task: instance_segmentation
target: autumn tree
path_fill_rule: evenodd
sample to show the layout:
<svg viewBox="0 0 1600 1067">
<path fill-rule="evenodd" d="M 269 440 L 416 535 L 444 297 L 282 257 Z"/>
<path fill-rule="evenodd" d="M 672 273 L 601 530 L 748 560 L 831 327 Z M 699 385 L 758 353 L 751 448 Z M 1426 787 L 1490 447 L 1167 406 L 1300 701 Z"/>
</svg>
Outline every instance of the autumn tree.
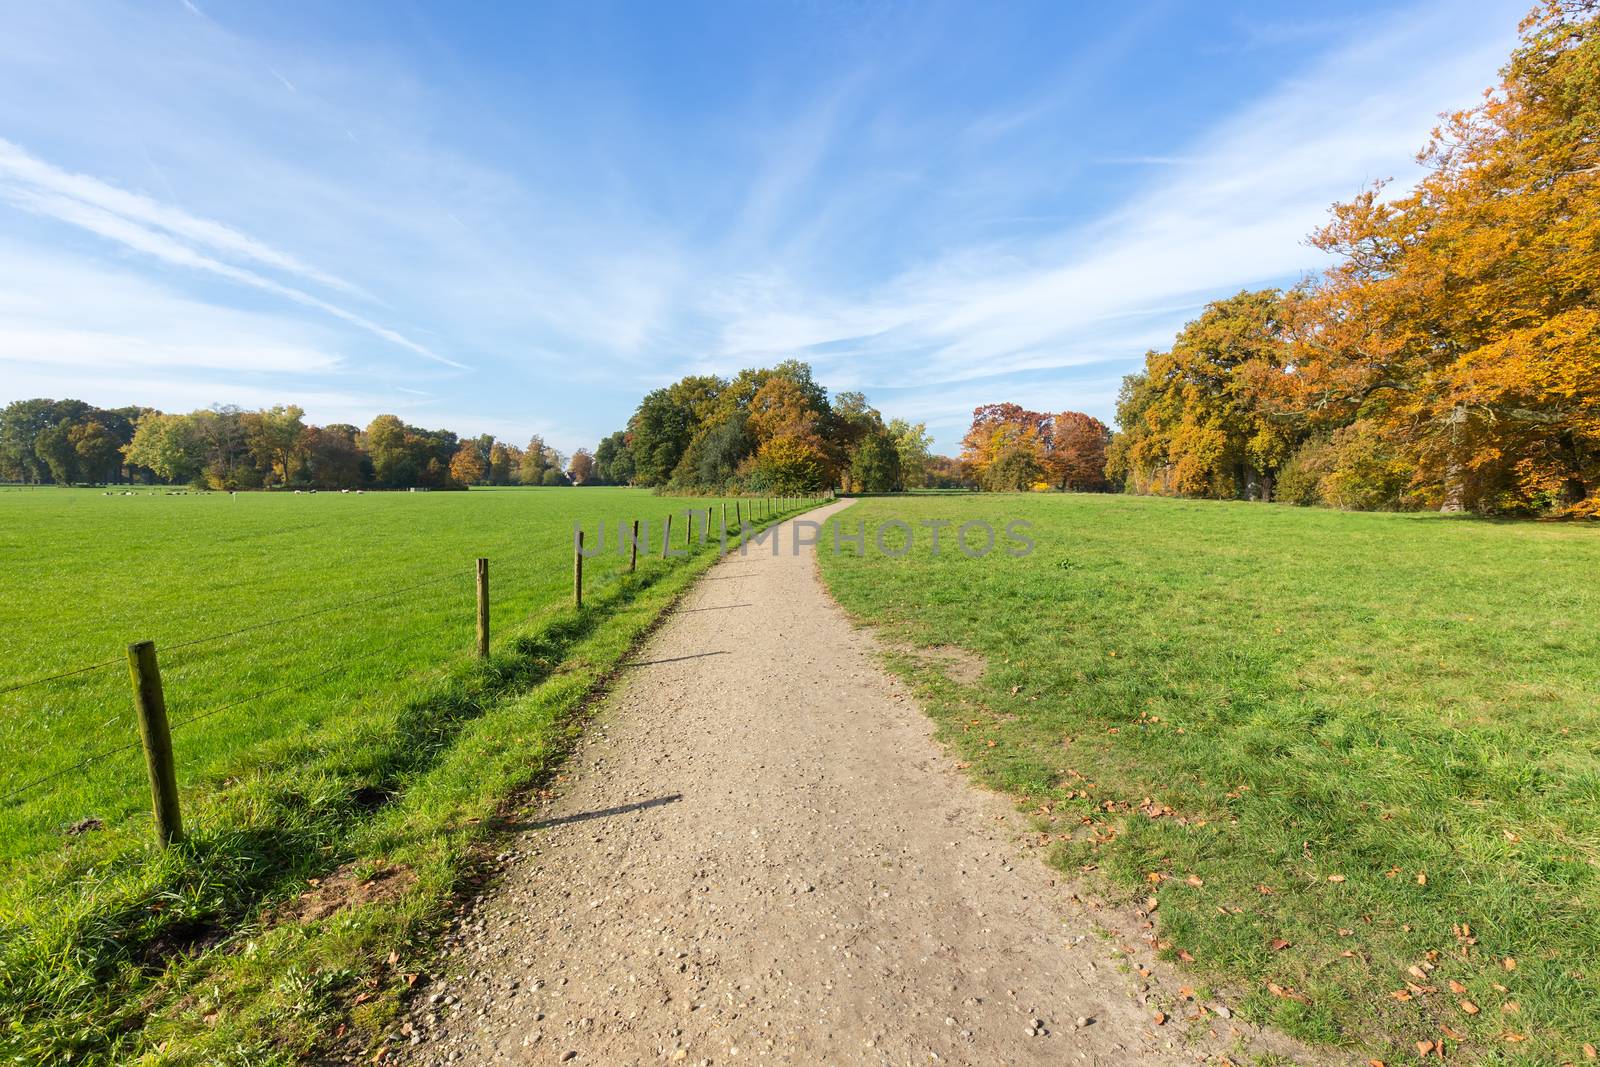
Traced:
<svg viewBox="0 0 1600 1067">
<path fill-rule="evenodd" d="M 594 473 L 594 460 L 592 454 L 587 450 L 580 447 L 574 451 L 567 468 L 567 472 L 571 481 L 575 485 L 582 485 L 587 484 L 592 480 Z"/>
<path fill-rule="evenodd" d="M 456 482 L 466 486 L 481 484 L 486 474 L 486 467 L 478 444 L 472 440 L 460 444 L 453 456 L 448 469 L 450 477 Z"/>
<path fill-rule="evenodd" d="M 1303 331 L 1297 389 L 1300 407 L 1333 423 L 1368 421 L 1374 434 L 1398 446 L 1413 469 L 1412 488 L 1427 502 L 1448 510 L 1554 510 L 1586 515 L 1600 512 L 1600 202 L 1600 4 L 1579 0 L 1544 4 L 1522 24 L 1523 38 L 1494 89 L 1479 106 L 1449 115 L 1419 158 L 1430 170 L 1410 194 L 1390 198 L 1378 186 L 1337 207 L 1313 242 L 1342 260 L 1310 289 L 1307 301 L 1316 311 Z"/>
</svg>

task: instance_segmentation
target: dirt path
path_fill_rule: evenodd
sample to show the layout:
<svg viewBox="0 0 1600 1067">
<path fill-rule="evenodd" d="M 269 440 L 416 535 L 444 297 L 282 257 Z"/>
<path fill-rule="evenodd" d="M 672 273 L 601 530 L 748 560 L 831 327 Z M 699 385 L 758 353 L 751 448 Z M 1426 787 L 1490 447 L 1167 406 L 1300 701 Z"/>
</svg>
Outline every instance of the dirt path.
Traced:
<svg viewBox="0 0 1600 1067">
<path fill-rule="evenodd" d="M 904 687 L 876 664 L 872 636 L 854 628 L 821 587 L 810 549 L 795 557 L 788 535 L 777 559 L 765 549 L 718 563 L 642 651 L 604 707 L 554 799 L 504 856 L 504 875 L 463 921 L 444 967 L 453 978 L 426 989 L 409 1028 L 413 1061 L 425 1063 L 958 1063 L 1194 1064 L 1264 1046 L 1261 1037 L 1176 994 L 1181 980 L 1146 957 L 1123 958 L 1108 928 L 1132 920 L 1082 900 L 1028 853 L 1010 803 L 972 787 L 930 737 L 930 725 Z"/>
</svg>

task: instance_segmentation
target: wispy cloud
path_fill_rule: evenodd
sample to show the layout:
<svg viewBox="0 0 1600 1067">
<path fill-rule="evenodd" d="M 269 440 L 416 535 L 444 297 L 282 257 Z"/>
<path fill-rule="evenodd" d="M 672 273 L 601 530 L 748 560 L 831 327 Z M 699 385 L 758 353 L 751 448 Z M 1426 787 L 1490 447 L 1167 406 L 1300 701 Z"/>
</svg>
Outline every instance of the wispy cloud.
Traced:
<svg viewBox="0 0 1600 1067">
<path fill-rule="evenodd" d="M 399 332 L 301 289 L 275 280 L 253 270 L 220 260 L 209 252 L 224 253 L 313 282 L 357 294 L 359 290 L 238 231 L 85 176 L 70 173 L 36 159 L 11 142 L 0 140 L 0 195 L 25 210 L 65 222 L 175 266 L 204 271 L 332 315 L 383 340 L 434 361 L 463 371 L 469 368 L 405 337 Z"/>
<path fill-rule="evenodd" d="M 796 288 L 777 269 L 764 281 L 734 277 L 713 291 L 709 313 L 719 321 L 720 363 L 729 366 L 796 351 L 830 366 L 826 377 L 847 376 L 862 387 L 894 388 L 913 364 L 918 384 L 947 386 L 950 395 L 977 402 L 984 394 L 962 384 L 1036 370 L 1088 365 L 1110 358 L 1133 359 L 1148 345 L 1165 343 L 1182 319 L 1173 307 L 1189 309 L 1232 288 L 1289 281 L 1320 264 L 1304 238 L 1325 216 L 1328 205 L 1407 163 L 1442 108 L 1472 100 L 1508 44 L 1508 40 L 1441 40 L 1433 11 L 1421 11 L 1393 20 L 1376 35 L 1338 51 L 1267 98 L 1221 121 L 1177 155 L 1132 157 L 1127 161 L 1160 166 L 1163 177 L 1132 193 L 1114 210 L 1071 226 L 1000 244 L 947 251 L 862 295 Z"/>
</svg>

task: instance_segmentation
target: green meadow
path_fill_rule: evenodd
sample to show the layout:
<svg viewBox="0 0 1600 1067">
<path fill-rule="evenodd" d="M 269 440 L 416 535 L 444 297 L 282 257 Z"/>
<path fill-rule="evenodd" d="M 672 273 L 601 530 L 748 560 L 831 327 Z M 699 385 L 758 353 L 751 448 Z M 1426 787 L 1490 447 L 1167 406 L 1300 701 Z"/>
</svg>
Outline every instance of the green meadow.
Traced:
<svg viewBox="0 0 1600 1067">
<path fill-rule="evenodd" d="M 1414 514 L 1355 514 L 1246 504 L 1089 495 L 863 499 L 834 521 L 869 531 L 894 518 L 912 525 L 917 543 L 905 557 L 823 548 L 821 569 L 842 604 L 889 639 L 891 664 L 918 685 L 943 737 L 983 783 L 1016 795 L 1055 864 L 1149 913 L 1159 950 L 1189 970 L 1196 1000 L 1223 995 L 1245 1016 L 1375 1057 L 1415 1056 L 1414 1042 L 1443 1042 L 1451 1058 L 1519 1064 L 1583 1062 L 1600 1039 L 1600 533 L 1593 525 L 1502 523 Z M 1032 554 L 972 559 L 951 548 L 957 524 L 980 519 L 1000 528 L 1015 518 L 1031 522 Z M 982 657 L 983 673 L 950 669 L 951 645 Z M 951 520 L 936 558 L 923 520 Z M 1173 1002 L 1171 1026 L 1192 1019 L 1195 1002 Z"/>
<path fill-rule="evenodd" d="M 25 1062 L 127 1062 L 158 1048 L 170 1062 L 291 1062 L 344 1023 L 357 1035 L 377 1033 L 396 1008 L 409 956 L 439 924 L 502 807 L 552 773 L 574 733 L 586 700 L 716 553 L 697 539 L 686 557 L 661 559 L 661 522 L 674 512 L 673 548 L 684 548 L 685 510 L 722 501 L 657 497 L 639 489 L 477 489 L 462 493 L 191 494 L 47 489 L 0 492 L 0 571 L 6 585 L 0 624 L 0 870 L 0 1057 Z M 167 852 L 156 850 L 124 647 L 145 638 L 158 646 L 188 840 Z M 399 888 L 372 903 L 307 921 L 285 921 L 273 911 L 330 876 Z M 491 656 L 477 658 L 475 559 L 490 559 Z M 584 561 L 584 608 L 572 606 L 574 523 L 593 547 L 600 523 L 609 525 L 605 552 Z M 638 519 L 652 525 L 635 574 L 615 547 L 616 523 Z"/>
</svg>

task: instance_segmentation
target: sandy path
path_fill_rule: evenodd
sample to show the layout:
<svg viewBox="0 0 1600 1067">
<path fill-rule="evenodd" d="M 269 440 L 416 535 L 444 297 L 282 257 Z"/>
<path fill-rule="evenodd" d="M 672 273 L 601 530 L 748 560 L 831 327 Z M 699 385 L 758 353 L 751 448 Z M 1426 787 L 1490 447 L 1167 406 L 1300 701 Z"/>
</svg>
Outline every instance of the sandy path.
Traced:
<svg viewBox="0 0 1600 1067">
<path fill-rule="evenodd" d="M 904 687 L 875 663 L 873 637 L 853 627 L 821 587 L 809 548 L 796 557 L 785 535 L 782 555 L 733 556 L 714 567 L 634 660 L 570 765 L 558 795 L 506 853 L 503 876 L 461 923 L 440 981 L 421 994 L 411 1028 L 412 1058 L 422 1063 L 931 1063 L 1197 1063 L 1260 1039 L 1174 995 L 1180 980 L 1146 958 L 1127 963 L 1097 916 L 1025 849 L 1011 804 L 971 786 L 930 738 L 930 725 Z M 1159 1009 L 1176 1017 L 1156 1026 Z"/>
</svg>

